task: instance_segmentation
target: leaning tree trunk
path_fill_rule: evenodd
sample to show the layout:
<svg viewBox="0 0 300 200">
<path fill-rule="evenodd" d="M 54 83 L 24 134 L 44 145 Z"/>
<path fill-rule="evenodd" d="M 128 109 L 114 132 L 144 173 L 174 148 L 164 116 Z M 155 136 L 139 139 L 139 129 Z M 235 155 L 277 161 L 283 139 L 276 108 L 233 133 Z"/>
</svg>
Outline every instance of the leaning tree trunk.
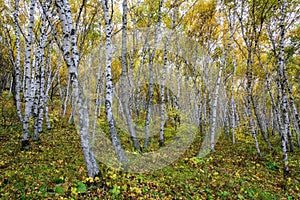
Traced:
<svg viewBox="0 0 300 200">
<path fill-rule="evenodd" d="M 255 130 L 253 119 L 252 109 L 251 102 L 251 92 L 252 76 L 249 74 L 252 73 L 248 71 L 247 74 L 247 83 L 246 94 L 247 92 L 246 101 L 246 107 L 249 120 L 250 129 L 254 140 L 256 149 L 259 157 L 261 157 L 261 153 L 258 142 L 257 137 Z"/>
<path fill-rule="evenodd" d="M 110 135 L 113 146 L 118 159 L 121 163 L 122 167 L 126 168 L 128 164 L 128 160 L 125 152 L 122 146 L 119 138 L 118 135 L 114 118 L 112 109 L 113 101 L 113 86 L 111 70 L 112 60 L 112 44 L 111 40 L 112 34 L 112 29 L 111 20 L 112 20 L 109 16 L 109 4 L 107 0 L 102 0 L 102 5 L 103 9 L 106 28 L 106 99 L 105 103 L 107 119 L 108 124 L 110 131 Z"/>
<path fill-rule="evenodd" d="M 271 149 L 272 147 L 272 146 L 269 140 L 266 132 L 263 126 L 261 117 L 258 112 L 257 104 L 256 104 L 252 94 L 251 95 L 251 99 L 253 107 L 254 112 L 258 126 L 262 134 L 264 139 L 267 144 L 268 148 Z"/>
<path fill-rule="evenodd" d="M 237 14 L 240 23 L 242 36 L 247 48 L 247 62 L 246 81 L 247 79 L 246 88 L 246 110 L 247 116 L 248 114 L 250 130 L 254 140 L 256 149 L 259 157 L 261 157 L 261 153 L 258 142 L 254 124 L 252 110 L 251 99 L 253 83 L 253 76 L 252 78 L 253 70 L 252 72 L 253 56 L 252 58 L 253 47 L 254 37 L 259 37 L 256 34 L 256 26 L 254 26 L 254 30 L 250 29 L 250 33 L 247 31 L 248 27 L 247 26 L 244 22 L 243 15 L 245 11 L 245 3 L 247 3 L 243 0 L 241 3 L 241 14 Z M 247 33 L 252 35 L 251 36 L 250 38 L 249 35 L 246 35 Z"/>
<path fill-rule="evenodd" d="M 76 32 L 73 26 L 72 17 L 69 1 L 56 0 L 56 3 L 62 28 L 63 36 L 63 53 L 64 59 L 68 67 L 68 69 L 73 88 L 74 94 L 75 99 L 78 106 L 79 118 L 79 129 L 80 134 L 81 144 L 88 173 L 89 177 L 93 177 L 99 173 L 98 165 L 94 156 L 90 142 L 89 123 L 89 119 L 87 105 L 82 92 L 79 87 L 78 74 L 79 55 L 77 47 L 77 39 Z"/>
</svg>

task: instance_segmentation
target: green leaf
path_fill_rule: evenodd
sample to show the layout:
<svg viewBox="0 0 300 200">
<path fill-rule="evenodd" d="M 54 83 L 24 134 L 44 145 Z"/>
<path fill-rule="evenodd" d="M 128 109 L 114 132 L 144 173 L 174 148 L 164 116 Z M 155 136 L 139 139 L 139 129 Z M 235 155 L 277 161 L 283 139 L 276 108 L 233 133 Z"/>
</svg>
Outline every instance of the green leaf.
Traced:
<svg viewBox="0 0 300 200">
<path fill-rule="evenodd" d="M 58 186 L 55 188 L 55 192 L 59 194 L 59 195 L 63 195 L 65 191 L 64 190 L 61 186 Z"/>
<path fill-rule="evenodd" d="M 87 189 L 84 183 L 80 181 L 77 181 L 77 192 L 79 193 L 83 193 L 87 192 Z"/>
<path fill-rule="evenodd" d="M 39 188 L 39 192 L 40 190 L 41 192 L 45 190 L 46 188 L 46 184 L 44 184 Z"/>
</svg>

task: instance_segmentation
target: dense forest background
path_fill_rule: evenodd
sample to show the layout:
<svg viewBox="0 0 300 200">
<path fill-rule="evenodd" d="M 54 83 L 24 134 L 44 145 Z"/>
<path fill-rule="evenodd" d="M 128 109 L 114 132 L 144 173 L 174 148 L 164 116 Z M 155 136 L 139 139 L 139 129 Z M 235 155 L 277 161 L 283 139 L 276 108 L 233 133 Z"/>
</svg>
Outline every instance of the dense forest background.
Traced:
<svg viewBox="0 0 300 200">
<path fill-rule="evenodd" d="M 99 1 L 38 0 L 16 1 L 0 1 L 0 138 L 1 142 L 0 181 L 0 198 L 108 198 L 117 199 L 131 198 L 235 199 L 299 199 L 300 167 L 299 153 L 300 143 L 299 89 L 300 67 L 300 0 L 192 0 Z"/>
</svg>

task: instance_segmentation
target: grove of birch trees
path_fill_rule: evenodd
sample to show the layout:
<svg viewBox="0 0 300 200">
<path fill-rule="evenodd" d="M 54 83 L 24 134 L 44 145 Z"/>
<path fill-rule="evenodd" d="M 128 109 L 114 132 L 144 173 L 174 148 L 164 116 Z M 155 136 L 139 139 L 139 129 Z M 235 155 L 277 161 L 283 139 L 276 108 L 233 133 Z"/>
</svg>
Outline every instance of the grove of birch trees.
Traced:
<svg viewBox="0 0 300 200">
<path fill-rule="evenodd" d="M 261 145 L 266 144 L 269 149 L 280 147 L 282 154 L 284 175 L 290 174 L 289 157 L 300 145 L 299 87 L 300 69 L 300 13 L 299 0 L 173 0 L 121 0 L 117 1 L 95 0 L 72 1 L 66 0 L 45 0 L 11 1 L 1 1 L 0 40 L 0 95 L 6 90 L 13 96 L 16 112 L 23 129 L 20 149 L 29 151 L 31 143 L 40 139 L 40 134 L 45 134 L 56 124 L 54 118 L 68 118 L 69 123 L 77 127 L 87 170 L 89 177 L 95 177 L 99 172 L 97 147 L 94 142 L 99 140 L 99 134 L 107 134 L 114 153 L 122 169 L 130 169 L 130 161 L 127 151 L 140 155 L 153 151 L 153 145 L 158 144 L 160 148 L 166 147 L 173 141 L 191 142 L 196 137 L 202 138 L 203 146 L 199 153 L 215 151 L 216 144 L 226 140 L 231 140 L 233 145 L 239 145 L 235 139 L 240 135 L 250 135 L 258 157 L 263 156 L 265 152 L 261 150 Z M 126 149 L 120 138 L 120 131 L 131 139 L 131 150 Z M 172 138 L 166 136 L 166 130 L 171 128 L 175 134 Z M 278 137 L 277 143 L 269 142 L 271 137 Z"/>
</svg>

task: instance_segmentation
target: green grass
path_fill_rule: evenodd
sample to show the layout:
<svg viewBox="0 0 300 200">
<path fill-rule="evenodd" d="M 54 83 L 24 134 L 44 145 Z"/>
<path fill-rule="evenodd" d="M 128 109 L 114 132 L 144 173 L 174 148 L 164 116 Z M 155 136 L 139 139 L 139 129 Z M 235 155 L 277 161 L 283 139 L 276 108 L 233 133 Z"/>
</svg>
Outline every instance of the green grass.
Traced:
<svg viewBox="0 0 300 200">
<path fill-rule="evenodd" d="M 64 198 L 73 199 L 267 199 L 300 199 L 300 162 L 299 149 L 289 155 L 291 173 L 289 177 L 283 178 L 280 147 L 269 151 L 261 138 L 259 138 L 263 155 L 262 159 L 257 157 L 251 137 L 240 132 L 237 136 L 237 143 L 233 146 L 230 141 L 221 136 L 217 143 L 215 152 L 210 154 L 203 158 L 197 157 L 201 138 L 196 138 L 191 146 L 183 156 L 175 162 L 162 169 L 150 173 L 138 174 L 116 171 L 100 163 L 101 176 L 94 179 L 88 179 L 80 144 L 78 133 L 73 126 L 67 124 L 67 121 L 56 116 L 57 120 L 53 120 L 53 129 L 40 134 L 40 141 L 31 143 L 30 151 L 20 151 L 22 131 L 21 124 L 7 122 L 0 127 L 0 199 L 60 199 Z M 279 145 L 277 136 L 271 140 L 273 145 Z M 158 148 L 157 140 L 153 140 L 153 149 Z M 123 145 L 126 140 L 125 135 L 121 134 Z M 172 130 L 168 130 L 167 134 L 171 135 Z"/>
</svg>

